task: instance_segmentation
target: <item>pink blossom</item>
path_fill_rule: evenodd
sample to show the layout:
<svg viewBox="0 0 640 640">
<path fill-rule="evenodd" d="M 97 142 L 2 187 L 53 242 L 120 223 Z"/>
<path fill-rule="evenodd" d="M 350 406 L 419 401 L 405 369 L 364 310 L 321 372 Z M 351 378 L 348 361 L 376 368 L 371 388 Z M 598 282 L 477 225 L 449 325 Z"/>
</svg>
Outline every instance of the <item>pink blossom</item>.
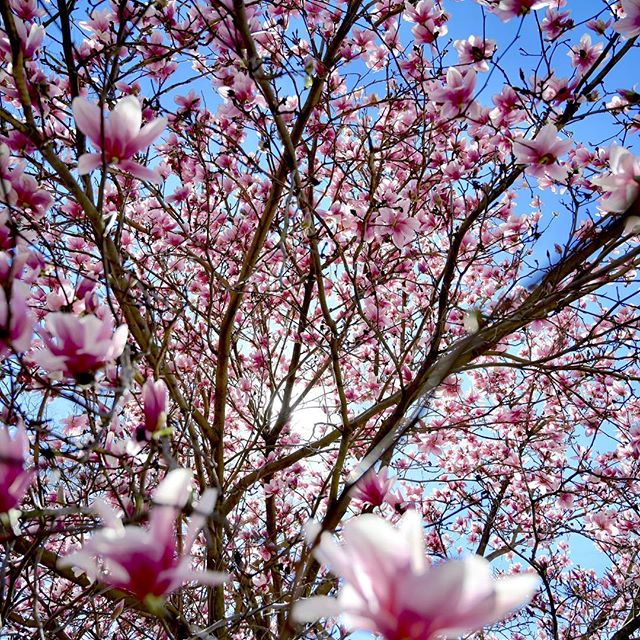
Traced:
<svg viewBox="0 0 640 640">
<path fill-rule="evenodd" d="M 35 362 L 50 372 L 61 372 L 76 379 L 80 383 L 87 383 L 93 380 L 95 372 L 121 355 L 124 349 L 128 334 L 127 326 L 123 325 L 114 330 L 112 317 L 108 314 L 102 319 L 92 315 L 77 317 L 69 313 L 56 312 L 48 315 L 45 323 L 46 331 L 43 337 L 45 348 L 37 352 L 33 358 Z"/>
<path fill-rule="evenodd" d="M 557 131 L 554 125 L 548 124 L 541 128 L 534 140 L 516 140 L 513 144 L 513 152 L 517 163 L 527 165 L 527 174 L 538 178 L 545 177 L 551 180 L 564 181 L 569 173 L 567 168 L 558 164 L 558 158 L 569 151 L 572 145 L 571 140 L 563 140 L 557 136 Z"/>
<path fill-rule="evenodd" d="M 14 280 L 4 288 L 0 282 L 0 357 L 5 357 L 8 351 L 23 352 L 29 349 L 33 332 L 34 320 L 27 303 L 28 289 L 25 284 L 17 280 Z"/>
<path fill-rule="evenodd" d="M 574 27 L 574 21 L 571 17 L 569 11 L 561 12 L 551 8 L 549 8 L 541 24 L 542 31 L 546 39 L 550 40 L 554 40 L 564 32 Z"/>
<path fill-rule="evenodd" d="M 419 222 L 410 216 L 407 207 L 383 207 L 376 219 L 376 227 L 382 227 L 386 232 L 390 234 L 395 245 L 400 249 L 407 245 L 414 237 L 419 227 Z"/>
<path fill-rule="evenodd" d="M 590 180 L 592 183 L 600 187 L 605 193 L 600 204 L 604 210 L 614 212 L 623 212 L 628 208 L 638 195 L 640 191 L 640 158 L 634 155 L 628 150 L 614 142 L 609 149 L 609 157 L 610 171 L 608 175 Z"/>
<path fill-rule="evenodd" d="M 73 100 L 72 107 L 77 126 L 101 152 L 83 154 L 78 160 L 78 174 L 84 175 L 101 166 L 104 162 L 108 165 L 112 165 L 141 179 L 153 182 L 161 182 L 161 177 L 158 172 L 143 166 L 132 159 L 135 154 L 149 146 L 162 132 L 166 125 L 166 118 L 159 118 L 142 127 L 142 111 L 138 99 L 133 96 L 128 96 L 119 100 L 107 119 L 105 118 L 100 107 L 79 96 Z"/>
<path fill-rule="evenodd" d="M 351 497 L 375 507 L 380 507 L 385 501 L 393 506 L 400 502 L 400 498 L 390 492 L 396 481 L 396 477 L 388 478 L 388 467 L 382 467 L 378 473 L 373 468 L 361 478 L 351 492 Z"/>
<path fill-rule="evenodd" d="M 16 31 L 21 43 L 23 56 L 28 59 L 33 57 L 37 50 L 41 47 L 45 34 L 45 29 L 41 25 L 33 24 L 29 25 L 19 18 L 14 17 L 14 23 Z M 8 37 L 6 36 L 0 38 L 0 50 L 10 55 L 11 51 L 11 46 Z"/>
<path fill-rule="evenodd" d="M 446 35 L 448 31 L 446 24 L 447 14 L 434 4 L 433 0 L 420 0 L 414 6 L 406 0 L 405 5 L 404 19 L 416 25 L 412 29 L 412 33 L 416 44 L 432 44 L 438 37 Z"/>
<path fill-rule="evenodd" d="M 140 600 L 153 606 L 157 601 L 176 589 L 186 581 L 196 581 L 210 585 L 220 584 L 228 578 L 225 574 L 210 571 L 200 572 L 192 569 L 190 551 L 206 519 L 213 509 L 218 493 L 212 489 L 206 490 L 195 507 L 182 544 L 183 556 L 178 555 L 175 531 L 177 518 L 182 508 L 187 502 L 191 492 L 192 474 L 190 470 L 177 469 L 168 473 L 156 490 L 153 497 L 156 506 L 151 510 L 149 527 L 125 526 L 113 510 L 101 499 L 92 504 L 94 509 L 106 524 L 80 549 L 59 561 L 61 567 L 76 567 L 84 571 L 91 578 L 127 591 Z"/>
<path fill-rule="evenodd" d="M 7 427 L 0 427 L 0 513 L 4 513 L 18 506 L 24 497 L 35 474 L 35 471 L 26 471 L 24 467 L 25 460 L 28 449 L 28 439 L 23 425 L 19 424 L 16 430 L 15 437 L 12 438 Z"/>
<path fill-rule="evenodd" d="M 471 108 L 473 104 L 472 100 L 476 82 L 476 71 L 470 70 L 463 74 L 457 69 L 452 67 L 448 70 L 446 78 L 446 86 L 433 91 L 431 97 L 434 101 L 444 103 L 444 108 L 442 114 L 445 117 L 454 117 L 465 111 L 470 111 L 469 116 L 472 116 L 476 109 Z"/>
<path fill-rule="evenodd" d="M 166 423 L 166 416 L 168 397 L 168 391 L 166 385 L 162 379 L 155 382 L 150 378 L 144 383 L 142 392 L 144 411 L 144 425 L 146 434 L 150 434 L 163 429 Z"/>
<path fill-rule="evenodd" d="M 432 568 L 426 561 L 422 526 L 417 512 L 411 510 L 404 515 L 396 529 L 377 515 L 366 514 L 353 518 L 345 524 L 343 535 L 344 543 L 341 547 L 328 533 L 324 532 L 313 554 L 345 582 L 337 599 L 320 596 L 301 601 L 294 606 L 293 615 L 297 621 L 312 621 L 322 617 L 343 614 L 347 627 L 381 634 L 387 640 L 429 640 L 436 637 L 457 636 L 496 622 L 530 600 L 536 588 L 536 578 L 529 574 L 492 579 L 490 564 L 481 557 L 473 556 L 460 560 L 446 561 Z"/>
<path fill-rule="evenodd" d="M 493 11 L 496 15 L 500 17 L 503 21 L 507 21 L 515 17 L 522 17 L 535 10 L 549 6 L 553 0 L 501 0 Z"/>
<path fill-rule="evenodd" d="M 487 61 L 491 59 L 496 49 L 496 41 L 485 39 L 479 36 L 471 35 L 465 40 L 455 40 L 454 45 L 459 55 L 459 60 L 462 65 L 471 65 L 477 71 L 487 71 L 489 68 Z"/>
<path fill-rule="evenodd" d="M 592 44 L 591 38 L 588 34 L 584 34 L 581 39 L 579 45 L 571 48 L 567 55 L 570 57 L 572 65 L 583 73 L 590 69 L 599 57 L 602 51 L 603 47 L 602 43 Z"/>
<path fill-rule="evenodd" d="M 640 35 L 640 0 L 621 0 L 621 5 L 625 15 L 622 19 L 618 20 L 613 26 L 614 30 L 619 32 L 623 37 L 628 39 Z"/>
</svg>

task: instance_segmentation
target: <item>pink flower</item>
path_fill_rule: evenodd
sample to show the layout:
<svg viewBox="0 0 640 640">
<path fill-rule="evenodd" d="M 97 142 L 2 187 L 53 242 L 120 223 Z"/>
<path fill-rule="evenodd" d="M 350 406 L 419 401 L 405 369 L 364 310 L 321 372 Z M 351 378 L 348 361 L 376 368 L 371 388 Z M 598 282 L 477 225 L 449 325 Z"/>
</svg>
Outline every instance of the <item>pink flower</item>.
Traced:
<svg viewBox="0 0 640 640">
<path fill-rule="evenodd" d="M 383 228 L 386 232 L 390 234 L 395 245 L 400 249 L 407 245 L 414 237 L 419 227 L 419 222 L 415 219 L 410 217 L 406 206 L 402 207 L 383 207 L 376 218 L 375 226 Z"/>
<path fill-rule="evenodd" d="M 124 526 L 113 510 L 102 500 L 96 501 L 92 506 L 105 522 L 105 527 L 97 532 L 80 550 L 65 557 L 58 563 L 62 567 L 74 566 L 82 570 L 91 578 L 127 591 L 141 601 L 153 606 L 164 596 L 178 588 L 186 581 L 196 581 L 210 585 L 216 585 L 226 581 L 227 575 L 210 571 L 200 572 L 192 569 L 190 552 L 200 530 L 215 504 L 217 493 L 213 488 L 206 490 L 195 508 L 182 543 L 183 557 L 178 555 L 175 530 L 177 517 L 189 498 L 191 492 L 192 472 L 185 469 L 177 469 L 168 473 L 156 490 L 153 497 L 156 506 L 151 510 L 149 527 Z"/>
<path fill-rule="evenodd" d="M 549 6 L 552 0 L 500 0 L 493 12 L 504 21 L 507 21 L 515 17 L 522 17 L 534 10 Z"/>
<path fill-rule="evenodd" d="M 527 165 L 527 174 L 538 178 L 545 177 L 551 180 L 562 181 L 566 179 L 568 172 L 567 168 L 557 163 L 559 157 L 569 151 L 572 146 L 571 140 L 563 140 L 557 136 L 557 131 L 554 125 L 548 124 L 541 128 L 534 140 L 516 140 L 513 144 L 513 152 L 517 163 Z"/>
<path fill-rule="evenodd" d="M 485 39 L 479 36 L 471 35 L 465 40 L 455 40 L 454 45 L 459 55 L 459 60 L 462 65 L 473 65 L 473 69 L 477 71 L 489 71 L 489 66 L 487 61 L 491 59 L 496 49 L 496 41 Z"/>
<path fill-rule="evenodd" d="M 611 171 L 608 175 L 590 180 L 592 183 L 600 187 L 605 193 L 600 205 L 605 211 L 616 212 L 624 212 L 636 198 L 640 192 L 640 158 L 634 155 L 628 150 L 614 142 L 609 149 L 609 162 Z"/>
<path fill-rule="evenodd" d="M 626 17 L 619 20 L 613 25 L 613 29 L 619 32 L 623 37 L 628 39 L 640 35 L 640 0 L 621 0 L 621 5 Z"/>
<path fill-rule="evenodd" d="M 23 425 L 19 424 L 13 439 L 6 427 L 0 427 L 0 513 L 4 513 L 18 506 L 24 497 L 35 474 L 35 471 L 25 471 L 24 466 L 25 460 L 28 449 L 28 439 Z"/>
<path fill-rule="evenodd" d="M 572 66 L 573 66 L 583 73 L 590 69 L 599 57 L 602 51 L 603 47 L 602 43 L 592 44 L 591 38 L 588 34 L 584 34 L 581 39 L 579 45 L 571 48 L 567 55 L 570 57 Z"/>
<path fill-rule="evenodd" d="M 168 397 L 168 391 L 165 383 L 161 379 L 155 382 L 150 378 L 144 383 L 142 392 L 144 411 L 144 426 L 146 434 L 151 434 L 164 428 L 166 421 L 166 416 Z"/>
<path fill-rule="evenodd" d="M 37 50 L 41 47 L 45 34 L 45 29 L 41 25 L 31 24 L 28 28 L 26 23 L 19 18 L 14 17 L 14 24 L 21 44 L 24 57 L 28 59 L 33 57 Z M 0 38 L 0 50 L 10 55 L 11 51 L 11 46 L 8 37 L 6 36 Z"/>
<path fill-rule="evenodd" d="M 437 637 L 461 635 L 498 621 L 530 600 L 536 588 L 536 578 L 530 574 L 505 577 L 496 581 L 492 579 L 490 564 L 481 557 L 472 556 L 464 559 L 444 562 L 432 568 L 425 560 L 422 524 L 416 511 L 407 511 L 396 529 L 379 516 L 367 514 L 352 518 L 344 527 L 344 544 L 340 547 L 328 533 L 323 533 L 314 555 L 345 582 L 337 599 L 321 596 L 300 601 L 294 606 L 293 615 L 297 621 L 309 621 L 342 613 L 348 627 L 381 634 L 386 640 L 429 640 Z"/>
<path fill-rule="evenodd" d="M 105 164 L 114 166 L 143 180 L 160 183 L 161 177 L 159 173 L 132 160 L 133 156 L 150 145 L 162 132 L 166 125 L 166 118 L 159 118 L 142 127 L 142 112 L 140 104 L 135 96 L 127 96 L 119 101 L 106 119 L 99 107 L 83 98 L 77 97 L 73 100 L 72 106 L 75 120 L 78 127 L 101 152 L 84 154 L 79 158 L 78 173 L 82 176 L 103 165 L 103 155 Z"/>
<path fill-rule="evenodd" d="M 447 14 L 438 7 L 434 5 L 433 0 L 420 0 L 414 6 L 409 2 L 405 0 L 405 6 L 404 17 L 408 22 L 415 23 L 412 32 L 416 44 L 432 44 L 438 37 L 446 35 L 448 31 L 446 24 Z"/>
<path fill-rule="evenodd" d="M 0 357 L 4 357 L 8 351 L 23 352 L 29 349 L 33 332 L 34 320 L 27 303 L 28 289 L 25 284 L 14 279 L 6 288 L 0 282 Z"/>
<path fill-rule="evenodd" d="M 80 383 L 85 384 L 93 381 L 95 372 L 121 355 L 124 349 L 128 334 L 128 327 L 124 324 L 114 331 L 113 320 L 109 314 L 101 319 L 90 314 L 80 318 L 68 313 L 57 312 L 48 314 L 45 325 L 47 332 L 43 337 L 46 348 L 36 353 L 33 358 L 35 362 L 50 372 L 61 372 L 66 376 L 70 376 Z"/>
<path fill-rule="evenodd" d="M 352 489 L 351 494 L 352 498 L 356 499 L 375 507 L 380 507 L 385 501 L 393 506 L 399 503 L 401 500 L 390 492 L 396 481 L 396 477 L 388 478 L 388 467 L 382 467 L 378 473 L 373 468 L 360 479 L 356 486 Z"/>
<path fill-rule="evenodd" d="M 433 91 L 431 95 L 432 100 L 445 104 L 442 113 L 443 118 L 454 117 L 465 111 L 469 112 L 468 114 L 471 118 L 477 110 L 472 100 L 476 82 L 476 71 L 470 70 L 463 74 L 457 69 L 452 67 L 448 71 L 446 77 L 446 86 Z"/>
</svg>

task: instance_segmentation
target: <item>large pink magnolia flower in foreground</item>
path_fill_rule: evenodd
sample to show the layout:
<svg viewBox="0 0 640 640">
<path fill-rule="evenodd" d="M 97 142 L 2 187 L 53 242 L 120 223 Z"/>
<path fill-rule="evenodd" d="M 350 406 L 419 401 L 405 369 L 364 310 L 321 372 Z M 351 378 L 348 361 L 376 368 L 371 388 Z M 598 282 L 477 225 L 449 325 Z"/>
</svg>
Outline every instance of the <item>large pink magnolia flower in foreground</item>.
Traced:
<svg viewBox="0 0 640 640">
<path fill-rule="evenodd" d="M 619 32 L 624 37 L 628 39 L 640 35 L 640 0 L 621 0 L 621 5 L 626 17 L 619 20 L 613 25 L 613 29 Z"/>
<path fill-rule="evenodd" d="M 554 125 L 548 124 L 541 128 L 534 140 L 525 140 L 519 139 L 513 142 L 513 152 L 517 163 L 527 165 L 526 174 L 539 178 L 546 177 L 551 180 L 564 181 L 568 173 L 567 167 L 558 164 L 558 159 L 572 148 L 571 140 L 564 140 L 557 136 L 557 130 Z"/>
<path fill-rule="evenodd" d="M 606 193 L 601 202 L 601 206 L 604 210 L 612 212 L 623 212 L 631 205 L 640 192 L 640 159 L 623 147 L 614 142 L 609 149 L 609 162 L 611 171 L 608 175 L 590 180 L 592 183 L 600 187 Z"/>
<path fill-rule="evenodd" d="M 81 569 L 91 578 L 117 588 L 125 590 L 152 607 L 163 597 L 189 580 L 216 586 L 227 580 L 227 574 L 208 571 L 203 572 L 192 570 L 190 552 L 200 530 L 215 504 L 217 493 L 213 488 L 206 490 L 195 508 L 182 543 L 183 557 L 178 554 L 175 530 L 177 517 L 189 498 L 191 492 L 192 474 L 190 470 L 177 469 L 168 473 L 156 490 L 153 497 L 155 505 L 151 512 L 149 527 L 125 526 L 110 507 L 101 500 L 95 502 L 93 508 L 102 517 L 106 526 L 85 543 L 82 549 L 59 560 L 60 567 L 71 566 Z"/>
<path fill-rule="evenodd" d="M 18 506 L 24 497 L 35 474 L 35 471 L 27 471 L 24 467 L 26 454 L 28 450 L 28 439 L 24 427 L 20 423 L 13 439 L 6 427 L 0 427 L 0 513 L 4 513 Z"/>
<path fill-rule="evenodd" d="M 294 604 L 293 617 L 298 621 L 314 621 L 322 617 L 342 614 L 349 628 L 369 631 L 380 634 L 387 640 L 429 640 L 436 637 L 457 636 L 499 621 L 514 609 L 528 603 L 536 588 L 537 580 L 531 573 L 493 580 L 489 563 L 482 558 L 473 556 L 460 560 L 447 561 L 434 567 L 428 566 L 425 557 L 422 524 L 416 511 L 407 511 L 396 529 L 378 515 L 366 514 L 350 519 L 344 527 L 344 545 L 338 545 L 326 531 L 314 552 L 316 558 L 345 582 L 337 600 L 321 595 Z"/>
<path fill-rule="evenodd" d="M 92 381 L 96 372 L 121 355 L 125 347 L 128 334 L 127 326 L 123 325 L 114 330 L 113 319 L 109 314 L 102 318 L 91 315 L 78 317 L 70 313 L 56 312 L 48 315 L 45 323 L 46 333 L 42 336 L 46 347 L 33 355 L 33 360 L 50 373 L 61 372 L 66 376 L 70 376 L 85 384 Z"/>
<path fill-rule="evenodd" d="M 138 99 L 133 96 L 128 96 L 118 101 L 107 119 L 99 106 L 77 96 L 73 101 L 72 107 L 75 120 L 78 127 L 101 152 L 83 154 L 78 160 L 78 174 L 84 175 L 101 166 L 104 162 L 108 165 L 114 166 L 141 179 L 153 182 L 160 182 L 162 178 L 159 173 L 132 160 L 133 156 L 150 145 L 162 132 L 166 125 L 166 118 L 159 118 L 142 127 L 142 111 Z"/>
</svg>

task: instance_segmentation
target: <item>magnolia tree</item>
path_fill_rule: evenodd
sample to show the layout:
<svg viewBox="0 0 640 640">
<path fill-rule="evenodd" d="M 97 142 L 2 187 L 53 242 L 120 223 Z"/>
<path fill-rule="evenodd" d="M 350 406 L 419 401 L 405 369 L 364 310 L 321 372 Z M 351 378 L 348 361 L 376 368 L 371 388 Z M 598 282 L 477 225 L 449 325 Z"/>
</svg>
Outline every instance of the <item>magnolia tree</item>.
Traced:
<svg viewBox="0 0 640 640">
<path fill-rule="evenodd" d="M 368 637 L 409 640 L 451 637 L 626 640 L 640 629 L 640 400 L 638 267 L 640 263 L 640 160 L 633 152 L 640 125 L 637 79 L 640 0 L 347 0 L 143 0 L 0 0 L 0 543 L 0 637 L 28 639 L 268 639 Z"/>
</svg>

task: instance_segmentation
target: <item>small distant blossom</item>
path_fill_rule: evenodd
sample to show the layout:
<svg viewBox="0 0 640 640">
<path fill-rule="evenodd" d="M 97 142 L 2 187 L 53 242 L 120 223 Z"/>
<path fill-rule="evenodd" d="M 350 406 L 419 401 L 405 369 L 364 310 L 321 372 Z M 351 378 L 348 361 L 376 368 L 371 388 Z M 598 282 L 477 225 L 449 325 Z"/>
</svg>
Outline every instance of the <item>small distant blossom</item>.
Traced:
<svg viewBox="0 0 640 640">
<path fill-rule="evenodd" d="M 396 481 L 396 477 L 389 477 L 387 467 L 383 467 L 377 473 L 373 468 L 362 477 L 351 491 L 351 497 L 374 507 L 378 507 L 386 502 L 391 505 L 394 506 L 402 500 L 398 497 L 390 492 Z"/>
<path fill-rule="evenodd" d="M 71 313 L 55 312 L 47 316 L 43 338 L 45 348 L 35 353 L 33 357 L 34 361 L 50 373 L 62 372 L 63 375 L 73 377 L 79 383 L 88 383 L 92 381 L 96 372 L 119 357 L 123 352 L 128 334 L 127 325 L 122 325 L 114 331 L 113 318 L 108 314 L 102 319 L 92 315 L 77 317 Z"/>
<path fill-rule="evenodd" d="M 13 438 L 6 426 L 0 426 L 0 514 L 5 513 L 19 505 L 23 499 L 35 474 L 33 470 L 29 471 L 25 470 L 25 461 L 28 450 L 28 438 L 24 426 L 20 422 Z"/>
<path fill-rule="evenodd" d="M 596 20 L 591 20 L 586 23 L 586 26 L 590 29 L 601 35 L 604 35 L 611 24 L 611 21 L 605 21 L 601 19 Z"/>
<path fill-rule="evenodd" d="M 640 35 L 640 0 L 621 0 L 621 5 L 624 12 L 624 17 L 613 24 L 613 29 L 621 34 L 625 38 L 629 39 L 634 37 Z"/>
<path fill-rule="evenodd" d="M 465 40 L 455 40 L 454 45 L 459 55 L 459 60 L 462 65 L 470 65 L 477 71 L 488 71 L 489 67 L 488 62 L 492 57 L 496 49 L 496 42 L 479 36 L 471 35 Z"/>
<path fill-rule="evenodd" d="M 447 561 L 433 567 L 426 561 L 422 525 L 416 511 L 411 510 L 404 514 L 396 529 L 384 519 L 372 514 L 365 514 L 348 520 L 343 531 L 344 544 L 339 545 L 329 533 L 324 532 L 314 553 L 317 559 L 343 580 L 343 586 L 337 599 L 324 596 L 313 597 L 296 603 L 293 610 L 294 619 L 301 622 L 342 614 L 346 627 L 380 634 L 387 640 L 429 640 L 446 637 L 457 637 L 498 621 L 530 600 L 536 588 L 537 580 L 531 573 L 493 580 L 490 564 L 481 557 L 473 556 L 460 560 Z"/>
<path fill-rule="evenodd" d="M 640 194 L 640 158 L 634 155 L 628 150 L 614 142 L 609 149 L 609 156 L 610 174 L 590 180 L 591 182 L 602 189 L 605 193 L 601 201 L 601 206 L 605 211 L 616 212 L 624 212 Z"/>
<path fill-rule="evenodd" d="M 168 398 L 168 392 L 167 387 L 163 380 L 159 380 L 154 382 L 150 377 L 143 386 L 142 394 L 143 398 L 144 424 L 145 433 L 150 435 L 163 429 L 166 423 L 166 417 Z"/>
<path fill-rule="evenodd" d="M 568 172 L 567 166 L 558 165 L 558 159 L 572 148 L 571 140 L 564 140 L 557 136 L 557 131 L 554 125 L 548 124 L 541 128 L 533 140 L 517 139 L 513 144 L 513 152 L 518 164 L 527 165 L 526 174 L 539 178 L 545 177 L 551 180 L 562 181 L 566 179 Z"/>
<path fill-rule="evenodd" d="M 153 497 L 155 505 L 151 511 L 149 527 L 125 526 L 113 510 L 102 500 L 95 501 L 93 508 L 105 522 L 105 527 L 97 532 L 81 549 L 62 559 L 58 564 L 62 567 L 76 567 L 82 570 L 91 578 L 117 588 L 125 590 L 142 602 L 152 606 L 187 581 L 196 581 L 203 584 L 216 585 L 226 581 L 227 575 L 217 572 L 192 570 L 190 552 L 199 532 L 215 504 L 217 493 L 213 488 L 206 490 L 195 508 L 182 543 L 183 556 L 178 553 L 175 529 L 177 517 L 189 498 L 191 492 L 192 472 L 185 469 L 177 469 L 168 473 L 156 490 Z"/>
<path fill-rule="evenodd" d="M 73 112 L 77 126 L 101 152 L 83 154 L 78 161 L 78 174 L 84 175 L 103 165 L 103 155 L 105 164 L 116 167 L 141 179 L 153 182 L 161 182 L 161 175 L 157 172 L 136 162 L 132 159 L 136 153 L 148 147 L 162 132 L 166 125 L 166 118 L 158 118 L 142 127 L 142 110 L 138 99 L 133 96 L 127 96 L 118 101 L 107 119 L 98 105 L 80 97 L 75 98 L 72 104 Z"/>
</svg>

